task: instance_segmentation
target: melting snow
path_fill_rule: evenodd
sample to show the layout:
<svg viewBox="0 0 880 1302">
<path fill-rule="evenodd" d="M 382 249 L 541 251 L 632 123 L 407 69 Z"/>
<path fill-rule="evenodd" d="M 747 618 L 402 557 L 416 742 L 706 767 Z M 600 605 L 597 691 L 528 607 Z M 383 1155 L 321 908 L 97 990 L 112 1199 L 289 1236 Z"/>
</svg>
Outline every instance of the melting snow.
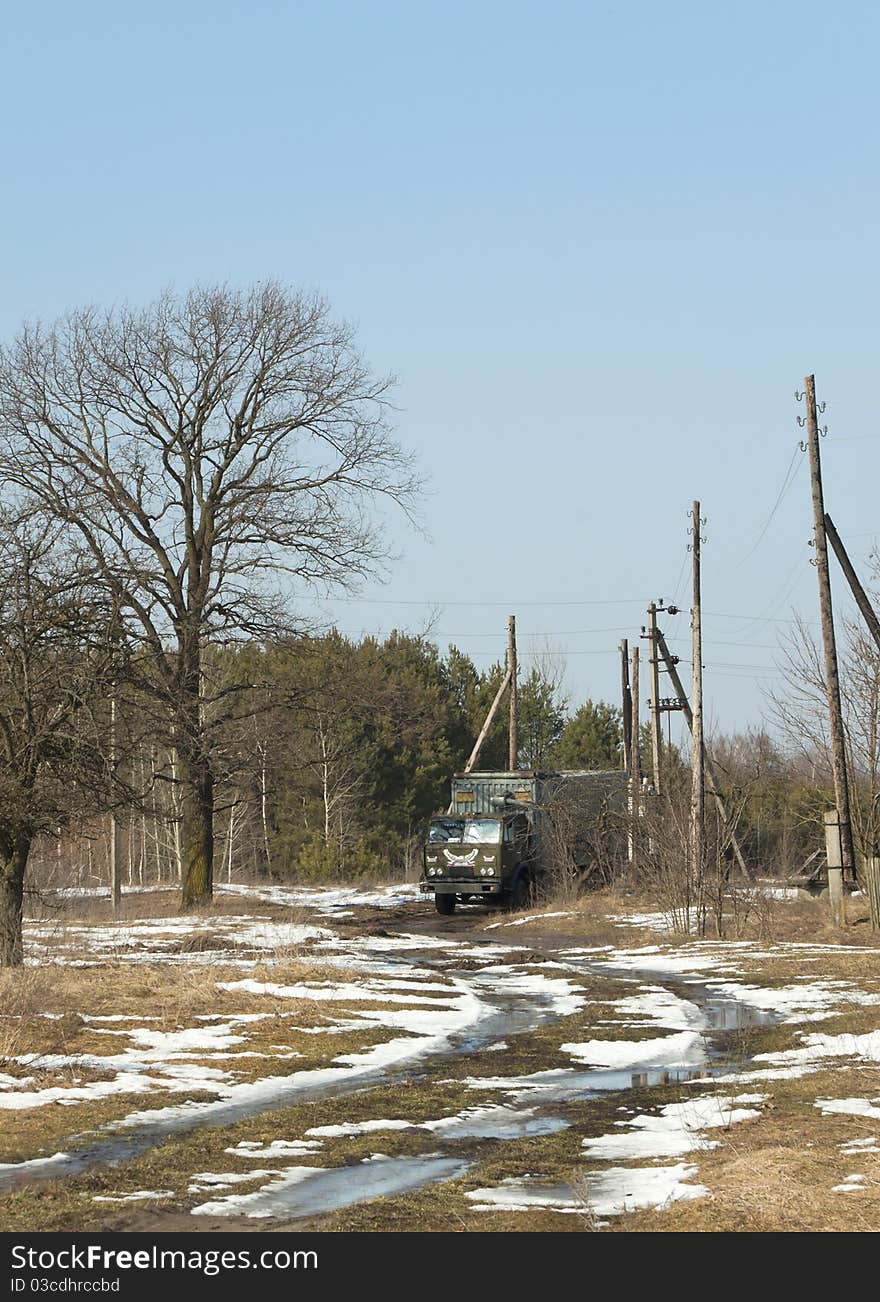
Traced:
<svg viewBox="0 0 880 1302">
<path fill-rule="evenodd" d="M 191 1182 L 188 1188 L 188 1193 L 203 1193 L 218 1189 L 224 1189 L 240 1183 L 247 1183 L 257 1179 L 283 1175 L 284 1171 L 276 1169 L 258 1169 L 241 1172 L 229 1173 L 199 1173 L 191 1177 Z"/>
<path fill-rule="evenodd" d="M 576 916 L 575 911 L 563 911 L 559 912 L 550 912 L 525 916 L 511 920 L 487 924 L 483 930 L 521 926 L 536 921 L 542 921 L 550 919 Z"/>
<path fill-rule="evenodd" d="M 500 1185 L 489 1188 L 480 1188 L 466 1193 L 465 1197 L 474 1204 L 473 1211 L 532 1211 L 539 1209 L 567 1214 L 574 1213 L 586 1214 L 588 1209 L 584 1199 L 578 1196 L 571 1186 L 542 1184 L 539 1178 L 525 1176 L 521 1178 L 509 1178 L 502 1180 Z"/>
<path fill-rule="evenodd" d="M 345 916 L 350 916 L 350 910 L 354 907 L 394 908 L 419 899 L 419 885 L 401 883 L 373 890 L 350 887 L 329 888 L 287 887 L 276 885 L 227 884 L 218 886 L 217 894 L 244 896 L 288 907 L 300 908 L 331 916 L 340 916 L 340 910 L 346 910 Z"/>
<path fill-rule="evenodd" d="M 824 1114 L 847 1114 L 866 1117 L 873 1119 L 880 1119 L 880 1097 L 872 1100 L 860 1098 L 846 1098 L 842 1099 L 822 1099 L 816 1100 L 815 1105 Z"/>
<path fill-rule="evenodd" d="M 750 1007 L 780 1015 L 785 1022 L 817 1021 L 829 1017 L 844 1003 L 856 1003 L 862 1005 L 880 1005 L 880 995 L 868 994 L 857 989 L 850 982 L 842 981 L 793 983 L 779 988 L 767 988 L 730 981 L 709 983 L 709 988 Z"/>
<path fill-rule="evenodd" d="M 467 1193 L 466 1197 L 475 1204 L 474 1211 L 531 1211 L 537 1208 L 565 1213 L 612 1215 L 644 1207 L 662 1207 L 677 1201 L 705 1196 L 708 1191 L 702 1186 L 683 1183 L 697 1173 L 697 1167 L 682 1163 L 674 1166 L 645 1168 L 614 1168 L 598 1174 L 586 1174 L 583 1178 L 583 1192 L 564 1186 L 548 1186 L 535 1177 L 510 1178 L 493 1188 L 482 1188 Z"/>
<path fill-rule="evenodd" d="M 586 1199 L 590 1209 L 595 1215 L 613 1215 L 644 1207 L 662 1208 L 678 1201 L 699 1198 L 707 1195 L 708 1191 L 703 1185 L 683 1183 L 697 1174 L 698 1167 L 680 1162 L 676 1165 L 645 1168 L 614 1168 L 598 1173 L 587 1174 L 584 1179 Z"/>
<path fill-rule="evenodd" d="M 829 1058 L 845 1057 L 859 1061 L 880 1062 L 880 1031 L 874 1031 L 859 1035 L 846 1033 L 834 1036 L 821 1034 L 800 1035 L 805 1047 L 755 1055 L 755 1061 L 765 1061 L 777 1064 L 795 1064 L 810 1065 Z"/>
<path fill-rule="evenodd" d="M 232 1195 L 194 1207 L 193 1215 L 242 1216 L 258 1218 L 279 1217 L 303 1217 L 329 1211 L 390 1194 L 410 1191 L 426 1184 L 454 1178 L 464 1173 L 469 1165 L 466 1161 L 436 1156 L 393 1158 L 377 1154 L 353 1166 L 340 1168 L 291 1167 L 262 1189 L 250 1194 Z"/>
<path fill-rule="evenodd" d="M 701 1065 L 705 1060 L 705 1049 L 703 1037 L 698 1032 L 685 1031 L 665 1037 L 638 1041 L 593 1040 L 583 1043 L 565 1043 L 560 1046 L 562 1051 L 568 1053 L 578 1062 L 589 1065 L 636 1071 L 654 1066 L 661 1066 L 672 1071 L 682 1066 Z"/>
<path fill-rule="evenodd" d="M 725 1127 L 760 1116 L 760 1112 L 753 1107 L 735 1106 L 746 1103 L 760 1103 L 766 1101 L 765 1095 L 744 1095 L 733 1098 L 709 1095 L 667 1105 L 654 1115 L 641 1115 L 616 1123 L 622 1131 L 584 1140 L 582 1146 L 586 1157 L 602 1160 L 633 1160 L 684 1155 L 692 1150 L 718 1147 L 718 1141 L 704 1139 L 701 1131 Z"/>
<path fill-rule="evenodd" d="M 843 1142 L 839 1146 L 843 1152 L 859 1153 L 863 1152 L 870 1153 L 880 1153 L 877 1137 L 872 1136 L 864 1138 L 851 1140 Z"/>
<path fill-rule="evenodd" d="M 612 1004 L 616 1010 L 626 1015 L 625 1025 L 636 1027 L 658 1025 L 673 1030 L 703 1030 L 706 1026 L 706 1017 L 697 1004 L 681 998 L 662 987 L 644 985 L 638 994 L 617 1000 Z"/>
<path fill-rule="evenodd" d="M 302 1155 L 317 1151 L 322 1148 L 322 1144 L 316 1140 L 273 1140 L 266 1144 L 255 1141 L 241 1141 L 238 1145 L 225 1149 L 224 1153 L 247 1159 L 261 1158 L 268 1156 L 272 1157 L 288 1155 Z"/>
<path fill-rule="evenodd" d="M 411 1129 L 416 1123 L 404 1120 L 387 1120 L 378 1119 L 364 1121 L 321 1126 L 309 1129 L 305 1133 L 311 1136 L 318 1136 L 330 1138 L 359 1135 L 379 1131 L 389 1131 Z"/>
<path fill-rule="evenodd" d="M 675 929 L 671 920 L 667 915 L 661 912 L 656 913 L 609 915 L 607 919 L 619 927 L 628 927 L 648 929 L 658 932 L 670 932 Z"/>
</svg>

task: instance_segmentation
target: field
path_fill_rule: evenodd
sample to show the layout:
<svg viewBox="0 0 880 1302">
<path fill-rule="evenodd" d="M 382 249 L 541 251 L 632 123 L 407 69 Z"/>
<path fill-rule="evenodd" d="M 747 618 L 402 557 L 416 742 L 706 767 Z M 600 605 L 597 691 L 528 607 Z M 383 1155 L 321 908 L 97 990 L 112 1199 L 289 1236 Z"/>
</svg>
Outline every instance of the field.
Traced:
<svg viewBox="0 0 880 1302">
<path fill-rule="evenodd" d="M 868 927 L 862 900 L 850 900 L 848 927 L 832 932 L 825 903 L 767 892 L 738 941 L 694 940 L 671 934 L 669 920 L 635 896 L 609 891 L 523 915 L 492 914 L 473 907 L 441 920 L 411 886 L 310 889 L 253 884 L 221 888 L 211 910 L 181 918 L 172 891 L 134 891 L 115 920 L 102 896 L 59 892 L 35 901 L 27 929 L 29 965 L 0 979 L 0 1227 L 7 1230 L 155 1230 L 556 1231 L 577 1232 L 877 1230 L 880 1226 L 880 940 Z"/>
</svg>

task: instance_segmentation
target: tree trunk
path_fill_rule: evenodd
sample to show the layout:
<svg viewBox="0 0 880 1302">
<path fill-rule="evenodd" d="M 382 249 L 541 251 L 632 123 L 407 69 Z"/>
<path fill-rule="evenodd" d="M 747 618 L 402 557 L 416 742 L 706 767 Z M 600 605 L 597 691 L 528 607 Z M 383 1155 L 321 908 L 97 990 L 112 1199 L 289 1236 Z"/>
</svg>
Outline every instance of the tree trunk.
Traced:
<svg viewBox="0 0 880 1302">
<path fill-rule="evenodd" d="M 182 903 L 184 909 L 211 902 L 213 892 L 213 777 L 209 760 L 204 756 L 191 757 L 184 754 L 182 750 L 177 753 L 180 788 L 180 844 L 183 882 Z"/>
<path fill-rule="evenodd" d="M 260 795 L 263 847 L 265 856 L 266 872 L 271 876 L 272 863 L 268 828 L 267 805 L 267 762 L 266 757 L 267 747 L 262 744 L 259 748 L 261 762 L 260 773 Z"/>
<path fill-rule="evenodd" d="M 10 967 L 21 966 L 23 962 L 22 923 L 23 888 L 24 878 L 30 847 L 30 839 L 20 838 L 9 844 L 0 844 L 0 967 Z"/>
</svg>

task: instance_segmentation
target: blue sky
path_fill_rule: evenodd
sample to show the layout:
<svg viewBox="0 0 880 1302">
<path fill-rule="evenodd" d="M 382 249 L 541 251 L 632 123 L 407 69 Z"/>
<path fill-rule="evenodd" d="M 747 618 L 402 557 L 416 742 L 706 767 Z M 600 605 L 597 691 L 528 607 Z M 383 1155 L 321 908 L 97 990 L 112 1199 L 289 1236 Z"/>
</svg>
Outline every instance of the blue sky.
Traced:
<svg viewBox="0 0 880 1302">
<path fill-rule="evenodd" d="M 84 2 L 8 7 L 3 25 L 2 336 L 11 336 L 24 316 L 50 317 L 80 303 L 148 299 L 165 286 L 222 280 L 242 285 L 267 275 L 322 291 L 338 314 L 353 321 L 374 369 L 397 373 L 398 433 L 431 478 L 423 514 L 430 541 L 392 517 L 386 523 L 400 556 L 385 585 L 369 585 L 358 600 L 321 606 L 351 633 L 431 626 L 486 664 L 504 648 L 506 614 L 517 613 L 522 650 L 552 648 L 565 659 L 571 696 L 617 699 L 619 637 L 637 635 L 651 597 L 686 597 L 687 513 L 695 496 L 703 502 L 706 699 L 714 725 L 725 730 L 761 724 L 764 682 L 776 682 L 777 636 L 795 607 L 814 620 L 817 604 L 806 466 L 802 464 L 757 547 L 799 441 L 793 390 L 814 370 L 830 431 L 823 445 L 827 504 L 863 573 L 880 526 L 876 509 L 880 446 L 874 379 L 878 339 L 878 8 L 870 4 L 631 4 L 155 3 L 145 6 Z M 687 611 L 664 626 L 687 657 Z"/>
</svg>

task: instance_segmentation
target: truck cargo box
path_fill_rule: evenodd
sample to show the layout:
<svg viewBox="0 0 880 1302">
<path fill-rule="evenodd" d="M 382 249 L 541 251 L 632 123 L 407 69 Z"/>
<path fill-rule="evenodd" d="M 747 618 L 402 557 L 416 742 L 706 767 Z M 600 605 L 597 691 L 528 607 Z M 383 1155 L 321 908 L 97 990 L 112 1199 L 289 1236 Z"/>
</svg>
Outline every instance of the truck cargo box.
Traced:
<svg viewBox="0 0 880 1302">
<path fill-rule="evenodd" d="M 621 812 L 625 810 L 627 797 L 627 774 L 621 770 L 564 770 L 560 771 L 483 771 L 457 774 L 453 776 L 451 812 L 457 814 L 493 814 L 504 801 L 515 801 L 540 809 L 547 809 L 565 792 L 576 793 L 579 802 L 594 807 L 597 814 L 604 808 Z"/>
</svg>

